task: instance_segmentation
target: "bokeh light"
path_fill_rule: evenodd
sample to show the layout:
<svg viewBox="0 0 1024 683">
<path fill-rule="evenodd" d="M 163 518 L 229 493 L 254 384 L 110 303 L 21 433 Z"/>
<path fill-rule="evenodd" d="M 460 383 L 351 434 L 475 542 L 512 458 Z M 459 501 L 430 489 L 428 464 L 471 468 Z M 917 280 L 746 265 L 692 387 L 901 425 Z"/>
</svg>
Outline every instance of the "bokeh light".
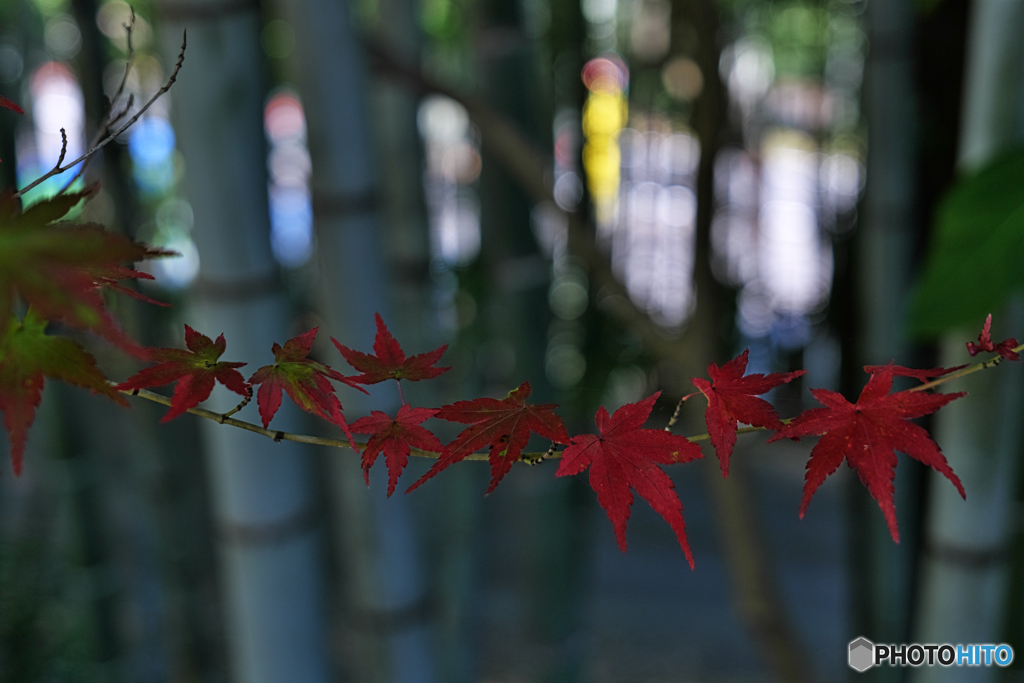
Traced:
<svg viewBox="0 0 1024 683">
<path fill-rule="evenodd" d="M 303 107 L 296 94 L 289 90 L 282 90 L 269 98 L 264 110 L 264 127 L 268 141 L 268 194 L 271 228 L 271 245 L 275 257 L 280 264 L 288 268 L 298 268 L 308 261 L 315 249 L 312 204 L 309 183 L 312 166 L 306 142 L 306 125 Z"/>
<path fill-rule="evenodd" d="M 19 185 L 24 186 L 52 168 L 60 157 L 62 146 L 61 128 L 65 130 L 67 137 L 67 145 L 64 163 L 79 157 L 85 151 L 84 132 L 84 105 L 82 92 L 77 80 L 68 66 L 60 62 L 46 62 L 35 70 L 29 80 L 29 88 L 31 96 L 31 119 L 33 126 L 31 135 L 19 135 L 17 139 L 18 161 L 17 172 Z M 79 169 L 76 165 L 67 178 L 53 177 L 30 192 L 26 200 L 55 193 Z"/>
<path fill-rule="evenodd" d="M 77 23 L 70 14 L 60 14 L 47 20 L 44 32 L 45 43 L 50 52 L 58 59 L 72 59 L 78 52 L 82 43 L 82 37 Z"/>
<path fill-rule="evenodd" d="M 474 184 L 482 171 L 482 160 L 470 126 L 468 114 L 462 105 L 445 96 L 429 96 L 421 102 L 417 116 L 417 124 L 425 145 L 426 165 L 424 184 L 429 215 L 431 252 L 434 260 L 445 267 L 469 265 L 480 253 L 480 208 Z"/>
<path fill-rule="evenodd" d="M 589 91 L 582 113 L 582 129 L 585 140 L 582 155 L 587 185 L 594 203 L 598 224 L 606 226 L 612 220 L 619 187 L 621 159 L 617 136 L 626 123 L 628 110 L 625 90 L 628 83 L 628 72 L 621 60 L 610 57 L 599 57 L 589 61 L 582 70 L 582 78 Z"/>
<path fill-rule="evenodd" d="M 691 315 L 695 303 L 693 281 L 696 215 L 695 176 L 700 157 L 699 141 L 689 132 L 662 132 L 658 129 L 672 129 L 663 121 L 637 119 L 652 129 L 644 131 L 631 128 L 622 131 L 620 139 L 622 150 L 622 178 L 616 222 L 608 234 L 612 247 L 613 266 L 625 283 L 631 299 L 666 329 L 679 329 Z"/>
<path fill-rule="evenodd" d="M 174 182 L 174 165 L 175 135 L 169 120 L 156 116 L 145 116 L 130 130 L 128 147 L 133 163 L 133 176 L 138 186 L 144 195 L 158 195 L 170 190 Z"/>
<path fill-rule="evenodd" d="M 96 23 L 101 32 L 122 52 L 128 52 L 128 41 L 125 26 L 132 22 L 132 14 L 130 5 L 123 0 L 109 0 L 99 6 L 96 16 Z M 152 39 L 152 28 L 146 19 L 138 14 L 135 14 L 132 36 L 132 45 L 137 51 L 148 47 Z"/>
</svg>

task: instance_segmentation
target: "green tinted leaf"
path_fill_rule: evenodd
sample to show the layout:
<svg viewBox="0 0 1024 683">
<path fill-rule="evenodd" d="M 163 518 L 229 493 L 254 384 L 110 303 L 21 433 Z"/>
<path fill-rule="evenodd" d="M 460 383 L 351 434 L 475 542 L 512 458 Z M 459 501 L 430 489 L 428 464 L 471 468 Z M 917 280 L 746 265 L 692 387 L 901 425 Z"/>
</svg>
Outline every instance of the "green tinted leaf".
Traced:
<svg viewBox="0 0 1024 683">
<path fill-rule="evenodd" d="M 90 330 L 132 353 L 141 354 L 141 347 L 124 335 L 111 314 L 107 311 L 101 293 L 101 287 L 116 286 L 118 280 L 137 276 L 137 272 L 120 264 L 170 254 L 132 241 L 126 237 L 107 231 L 97 224 L 75 224 L 56 222 L 92 191 L 41 200 L 20 214 L 18 202 L 9 196 L 0 198 L 0 328 L 4 327 L 18 299 L 31 306 L 46 320 L 61 320 L 73 327 Z"/>
<path fill-rule="evenodd" d="M 998 159 L 977 173 L 959 181 L 939 206 L 932 244 L 922 273 L 913 292 L 909 320 L 910 334 L 921 337 L 934 335 L 957 326 L 974 324 L 1001 306 L 1010 292 L 1024 286 L 1024 150 L 1018 150 Z"/>
<path fill-rule="evenodd" d="M 98 192 L 99 186 L 95 184 L 86 188 L 81 192 L 73 192 L 41 200 L 25 208 L 20 218 L 25 224 L 45 225 L 64 218 L 82 199 L 89 199 Z"/>
<path fill-rule="evenodd" d="M 46 322 L 30 309 L 23 321 L 8 318 L 6 330 L 0 339 L 0 411 L 11 442 L 12 466 L 16 474 L 20 474 L 23 454 L 29 428 L 34 420 L 35 410 L 40 403 L 44 384 L 44 376 L 87 388 L 105 395 L 123 405 L 127 405 L 127 401 L 111 387 L 91 356 L 73 339 L 45 334 Z"/>
</svg>

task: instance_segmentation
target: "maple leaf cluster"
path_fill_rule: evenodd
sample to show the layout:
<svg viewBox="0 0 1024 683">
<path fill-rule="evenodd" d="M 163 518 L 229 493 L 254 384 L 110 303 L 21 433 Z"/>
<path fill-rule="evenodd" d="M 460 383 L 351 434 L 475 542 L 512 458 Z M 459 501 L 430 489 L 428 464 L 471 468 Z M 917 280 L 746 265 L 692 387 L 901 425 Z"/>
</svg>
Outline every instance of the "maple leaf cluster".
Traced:
<svg viewBox="0 0 1024 683">
<path fill-rule="evenodd" d="M 20 474 L 27 435 L 41 398 L 46 377 L 85 387 L 125 405 L 125 400 L 113 390 L 91 356 L 73 338 L 46 334 L 47 323 L 55 322 L 71 328 L 93 332 L 131 355 L 144 358 L 148 352 L 127 336 L 105 306 L 102 289 L 124 292 L 154 303 L 159 303 L 121 285 L 119 281 L 135 278 L 152 279 L 151 275 L 126 267 L 124 263 L 173 254 L 131 240 L 94 224 L 73 224 L 63 220 L 76 205 L 96 194 L 96 185 L 82 191 L 61 194 L 35 203 L 23 211 L 22 202 L 10 192 L 0 196 L 0 406 L 10 438 L 12 469 Z M 0 106 L 20 110 L 13 103 L 0 99 Z M 14 311 L 25 307 L 25 314 L 19 318 Z"/>
<path fill-rule="evenodd" d="M 695 563 L 686 537 L 683 507 L 663 466 L 692 462 L 703 457 L 699 444 L 663 429 L 644 429 L 660 393 L 623 406 L 610 415 L 602 406 L 595 416 L 598 433 L 570 436 L 552 404 L 528 404 L 531 387 L 526 381 L 502 399 L 483 397 L 429 409 L 402 403 L 394 417 L 378 409 L 348 425 L 331 380 L 357 389 L 388 380 L 418 381 L 435 378 L 450 368 L 436 367 L 447 346 L 408 358 L 378 313 L 372 354 L 356 351 L 331 338 L 339 353 L 359 374 L 350 377 L 308 357 L 317 332 L 315 328 L 273 348 L 276 364 L 262 367 L 245 382 L 235 368 L 243 364 L 218 361 L 226 346 L 222 335 L 214 342 L 186 326 L 186 350 L 152 349 L 149 360 L 160 362 L 116 387 L 125 390 L 178 382 L 166 420 L 198 405 L 219 380 L 238 394 L 248 395 L 255 386 L 263 427 L 268 427 L 286 392 L 298 406 L 341 427 L 355 450 L 354 433 L 370 436 L 362 451 L 362 468 L 368 485 L 370 470 L 383 453 L 388 477 L 387 495 L 391 497 L 413 450 L 437 455 L 437 462 L 407 489 L 407 493 L 480 449 L 487 449 L 491 470 L 490 495 L 522 454 L 533 433 L 563 447 L 556 476 L 576 476 L 589 468 L 589 482 L 613 526 L 620 549 L 626 550 L 626 526 L 636 491 L 671 526 L 691 568 Z M 693 378 L 693 384 L 707 400 L 705 416 L 709 439 L 726 478 L 740 423 L 776 432 L 768 441 L 817 435 L 822 437 L 812 449 L 799 513 L 802 518 L 817 487 L 846 460 L 877 501 L 898 543 L 892 483 L 898 450 L 942 472 L 965 496 L 961 483 L 926 430 L 910 421 L 928 414 L 965 394 L 935 394 L 912 390 L 890 393 L 894 376 L 909 376 L 925 382 L 960 368 L 911 369 L 893 365 L 865 367 L 870 379 L 855 404 L 835 392 L 813 388 L 811 393 L 825 408 L 811 409 L 784 423 L 763 395 L 804 375 L 805 371 L 746 375 L 749 353 L 745 351 L 722 366 L 710 363 L 707 378 Z M 449 444 L 442 443 L 423 423 L 432 418 L 468 425 Z"/>
<path fill-rule="evenodd" d="M 447 347 L 408 357 L 378 314 L 372 354 L 354 350 L 331 338 L 336 349 L 357 374 L 348 376 L 311 356 L 318 327 L 272 347 L 273 361 L 246 377 L 238 370 L 247 363 L 221 360 L 228 346 L 223 333 L 215 340 L 185 325 L 185 349 L 141 347 L 124 334 L 104 305 L 104 288 L 158 303 L 119 283 L 124 280 L 150 277 L 126 264 L 167 254 L 90 224 L 72 225 L 61 220 L 95 188 L 63 194 L 23 209 L 11 194 L 0 198 L 0 335 L 0 411 L 10 438 L 13 471 L 21 473 L 25 442 L 47 377 L 85 387 L 125 405 L 122 393 L 175 384 L 164 422 L 199 407 L 218 382 L 244 398 L 234 414 L 255 395 L 264 432 L 279 440 L 285 433 L 268 430 L 286 395 L 300 408 L 337 426 L 361 457 L 365 481 L 382 453 L 388 478 L 387 495 L 392 496 L 411 454 L 436 456 L 437 462 L 405 491 L 410 493 L 452 465 L 484 449 L 492 472 L 486 495 L 494 492 L 535 434 L 553 444 L 547 455 L 561 458 L 555 476 L 573 476 L 589 469 L 589 482 L 612 525 L 620 548 L 626 550 L 626 530 L 635 491 L 671 526 L 691 567 L 695 564 L 686 536 L 682 504 L 664 467 L 702 459 L 700 444 L 664 429 L 645 428 L 661 392 L 610 413 L 602 406 L 595 415 L 597 434 L 570 435 L 553 404 L 530 404 L 531 384 L 525 381 L 502 398 L 482 397 L 433 408 L 408 405 L 401 391 L 401 382 L 432 380 L 451 368 L 437 366 Z M 720 366 L 710 363 L 706 378 L 693 378 L 693 384 L 706 399 L 707 437 L 727 478 L 740 424 L 774 432 L 768 440 L 821 436 L 811 451 L 799 513 L 802 518 L 817 488 L 846 460 L 881 507 L 894 540 L 898 541 L 893 484 L 897 450 L 923 462 L 947 477 L 964 497 L 964 488 L 928 432 L 912 422 L 964 395 L 927 393 L 934 380 L 959 368 L 919 370 L 890 365 L 865 367 L 870 377 L 855 404 L 833 391 L 810 389 L 822 408 L 809 409 L 791 420 L 782 420 L 763 395 L 804 375 L 806 371 L 747 375 L 748 351 Z M 153 364 L 119 384 L 110 383 L 78 342 L 46 331 L 50 322 L 93 333 L 129 353 Z M 397 383 L 401 404 L 394 415 L 377 410 L 350 423 L 345 417 L 336 384 L 359 390 L 391 379 Z M 971 355 L 987 351 L 1017 361 L 1016 340 L 992 343 L 989 316 L 976 343 L 966 345 Z M 432 419 L 462 424 L 465 428 L 446 445 L 423 424 Z M 908 376 L 930 384 L 912 390 L 891 392 L 894 376 Z M 356 444 L 354 434 L 368 435 L 367 444 Z"/>
</svg>

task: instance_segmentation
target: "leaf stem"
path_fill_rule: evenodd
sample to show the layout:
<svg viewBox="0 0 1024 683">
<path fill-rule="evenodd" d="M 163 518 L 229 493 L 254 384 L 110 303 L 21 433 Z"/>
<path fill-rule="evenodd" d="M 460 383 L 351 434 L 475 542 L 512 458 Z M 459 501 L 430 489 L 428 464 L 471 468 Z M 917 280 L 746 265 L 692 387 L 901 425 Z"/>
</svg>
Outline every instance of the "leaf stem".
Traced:
<svg viewBox="0 0 1024 683">
<path fill-rule="evenodd" d="M 402 405 L 406 405 L 406 401 L 404 395 L 401 384 L 401 380 L 396 378 L 396 383 L 398 386 L 398 392 Z"/>
<path fill-rule="evenodd" d="M 674 412 L 663 431 L 670 432 L 672 427 L 677 423 L 682 407 L 685 401 L 694 396 L 700 392 L 694 392 L 681 398 L 676 407 Z"/>
<path fill-rule="evenodd" d="M 242 401 L 231 410 L 223 414 L 219 422 L 223 424 L 224 420 L 237 413 L 251 401 L 253 397 L 253 390 L 251 386 L 246 386 L 247 396 Z"/>
</svg>

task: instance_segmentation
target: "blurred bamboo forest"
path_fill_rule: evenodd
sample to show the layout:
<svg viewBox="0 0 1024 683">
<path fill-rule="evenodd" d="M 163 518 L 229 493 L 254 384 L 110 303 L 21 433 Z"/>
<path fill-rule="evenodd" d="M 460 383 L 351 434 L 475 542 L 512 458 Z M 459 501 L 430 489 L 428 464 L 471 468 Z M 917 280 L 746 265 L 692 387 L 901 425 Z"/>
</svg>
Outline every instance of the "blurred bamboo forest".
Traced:
<svg viewBox="0 0 1024 683">
<path fill-rule="evenodd" d="M 1019 157 L 1004 157 L 1024 139 L 1024 10 L 1010 0 L 352 0 L 0 0 L 0 94 L 25 106 L 24 118 L 0 110 L 0 183 L 22 187 L 54 165 L 65 127 L 71 159 L 86 149 L 123 76 L 136 108 L 164 83 L 187 28 L 189 46 L 178 82 L 135 126 L 94 160 L 84 178 L 103 186 L 80 216 L 183 255 L 151 264 L 145 293 L 173 304 L 165 310 L 122 298 L 110 302 L 128 332 L 148 346 L 181 346 L 184 322 L 210 336 L 226 333 L 228 360 L 269 363 L 271 345 L 320 325 L 315 357 L 342 370 L 327 337 L 369 351 L 378 311 L 410 355 L 448 343 L 443 378 L 404 389 L 411 403 L 431 407 L 479 395 L 501 396 L 528 379 L 536 402 L 557 402 L 572 434 L 593 429 L 593 414 L 663 391 L 654 416 L 660 427 L 707 366 L 750 348 L 750 372 L 809 371 L 769 397 L 784 418 L 813 405 L 808 386 L 859 393 L 867 362 L 925 367 L 965 363 L 963 342 L 977 336 L 976 298 L 994 307 L 997 338 L 1024 335 L 1019 288 Z M 235 683 L 350 681 L 418 683 L 834 681 L 848 675 L 846 643 L 860 635 L 876 642 L 1007 642 L 1024 652 L 1020 456 L 1024 379 L 1016 367 L 971 383 L 972 395 L 932 421 L 933 433 L 969 491 L 964 504 L 914 462 L 901 459 L 896 481 L 902 543 L 893 546 L 879 510 L 846 468 L 821 489 L 803 522 L 796 515 L 809 445 L 741 439 L 727 482 L 712 459 L 673 470 L 698 568 L 691 573 L 672 536 L 643 502 L 634 506 L 625 556 L 584 480 L 553 478 L 553 463 L 516 470 L 486 499 L 487 467 L 465 462 L 408 497 L 386 499 L 379 467 L 367 489 L 353 453 L 268 441 L 187 416 L 159 425 L 160 408 L 138 402 L 127 412 L 51 382 L 29 443 L 24 476 L 0 475 L 0 682 Z M 876 669 L 862 675 L 873 681 L 1021 681 L 1017 662 L 1006 670 Z M 397 409 L 399 396 L 379 384 L 368 398 L 342 389 L 346 417 Z M 958 255 L 928 256 L 958 228 L 962 244 L 995 244 L 957 272 Z M 139 367 L 98 342 L 91 347 L 109 376 L 123 379 Z M 325 429 L 286 407 L 274 421 L 279 429 L 319 434 Z M 684 407 L 679 434 L 703 433 L 703 405 L 696 398 Z M 912 302 L 917 274 L 931 257 L 930 286 L 934 307 Z M 26 199 L 57 191 L 67 173 L 34 189 Z M 216 391 L 210 404 L 224 411 L 235 402 Z M 412 462 L 404 486 L 430 465 Z"/>
</svg>

